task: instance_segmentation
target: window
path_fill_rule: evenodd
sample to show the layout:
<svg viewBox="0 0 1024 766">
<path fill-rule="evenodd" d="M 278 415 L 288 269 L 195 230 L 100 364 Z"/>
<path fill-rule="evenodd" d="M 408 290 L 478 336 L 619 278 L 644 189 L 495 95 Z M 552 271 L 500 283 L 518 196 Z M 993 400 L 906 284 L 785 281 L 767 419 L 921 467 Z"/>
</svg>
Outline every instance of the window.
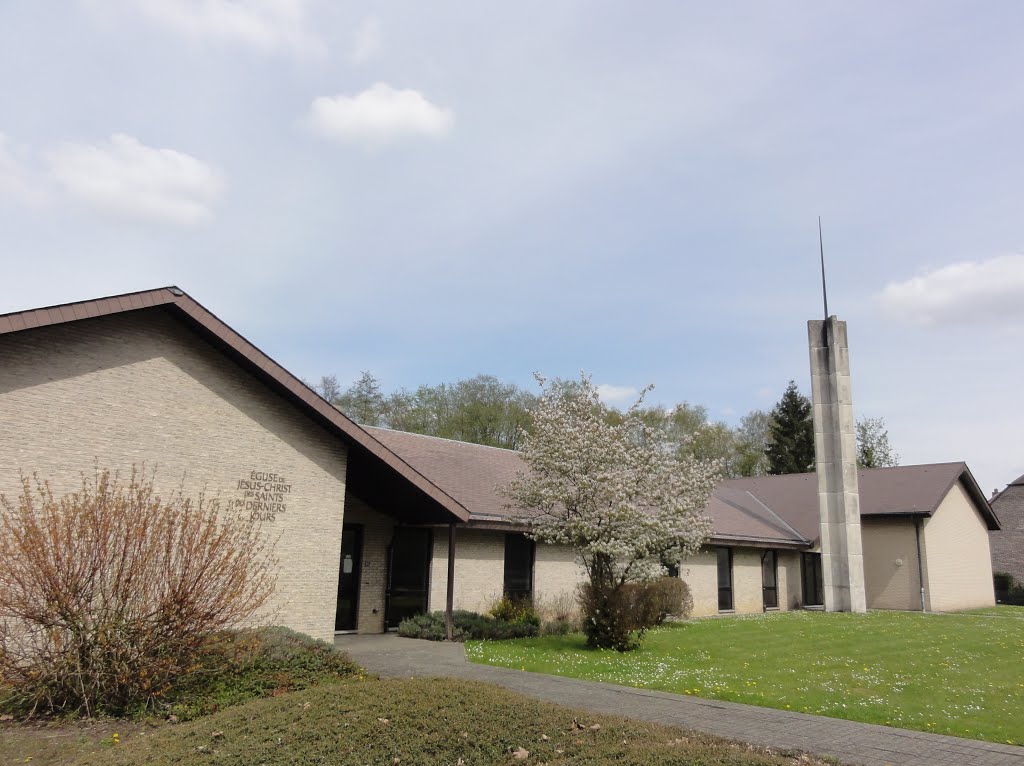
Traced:
<svg viewBox="0 0 1024 766">
<path fill-rule="evenodd" d="M 823 590 L 822 561 L 820 553 L 806 553 L 802 553 L 802 586 L 804 606 L 820 606 L 824 605 Z"/>
<path fill-rule="evenodd" d="M 533 572 L 535 548 L 534 542 L 522 534 L 512 533 L 505 535 L 504 582 L 504 596 L 514 601 L 531 600 L 533 593 Z"/>
<path fill-rule="evenodd" d="M 777 553 L 773 550 L 766 550 L 762 555 L 761 560 L 762 576 L 763 598 L 763 605 L 765 609 L 776 609 L 779 605 L 778 599 L 777 576 Z"/>
<path fill-rule="evenodd" d="M 732 611 L 734 607 L 733 600 L 732 549 L 724 547 L 715 548 L 717 557 L 718 599 L 718 611 Z"/>
<path fill-rule="evenodd" d="M 397 628 L 403 619 L 426 612 L 428 607 L 429 579 L 433 540 L 431 530 L 426 528 L 396 527 L 389 551 L 388 579 L 386 597 L 385 620 L 388 628 Z"/>
</svg>

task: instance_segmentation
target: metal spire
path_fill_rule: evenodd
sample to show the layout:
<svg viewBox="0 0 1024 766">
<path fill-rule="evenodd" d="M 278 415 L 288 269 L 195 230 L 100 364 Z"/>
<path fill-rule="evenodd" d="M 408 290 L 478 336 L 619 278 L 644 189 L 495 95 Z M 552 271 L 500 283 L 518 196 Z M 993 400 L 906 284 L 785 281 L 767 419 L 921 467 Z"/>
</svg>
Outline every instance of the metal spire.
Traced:
<svg viewBox="0 0 1024 766">
<path fill-rule="evenodd" d="M 827 321 L 829 316 L 827 300 L 827 294 L 825 272 L 825 268 L 821 221 L 821 217 L 818 215 L 819 241 L 820 255 L 821 265 L 822 285 L 825 321 Z"/>
</svg>

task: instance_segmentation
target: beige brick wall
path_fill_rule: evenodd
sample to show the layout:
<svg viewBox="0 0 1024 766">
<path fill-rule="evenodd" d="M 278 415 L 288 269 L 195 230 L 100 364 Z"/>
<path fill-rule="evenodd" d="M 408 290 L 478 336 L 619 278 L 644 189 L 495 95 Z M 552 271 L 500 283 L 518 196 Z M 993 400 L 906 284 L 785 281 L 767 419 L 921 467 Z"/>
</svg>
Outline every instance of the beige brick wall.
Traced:
<svg viewBox="0 0 1024 766">
<path fill-rule="evenodd" d="M 708 548 L 702 548 L 698 553 L 683 561 L 680 570 L 680 576 L 689 586 L 694 603 L 693 616 L 705 616 L 718 614 L 716 556 L 714 551 Z"/>
<path fill-rule="evenodd" d="M 733 547 L 733 591 L 734 611 L 737 615 L 763 612 L 763 589 L 761 563 L 762 549 Z M 689 585 L 694 601 L 694 616 L 706 616 L 718 614 L 718 585 L 716 553 L 713 548 L 707 547 L 682 563 L 680 576 Z M 777 575 L 779 610 L 785 610 L 798 607 L 800 603 L 800 569 L 799 552 L 777 551 Z"/>
<path fill-rule="evenodd" d="M 345 524 L 359 524 L 362 528 L 363 540 L 358 607 L 357 629 L 359 633 L 382 633 L 384 629 L 387 570 L 387 554 L 394 532 L 395 523 L 393 518 L 377 511 L 361 500 L 348 493 L 345 502 Z"/>
<path fill-rule="evenodd" d="M 242 496 L 237 484 L 256 470 L 283 475 L 292 489 L 285 499 L 286 510 L 264 526 L 278 540 L 280 567 L 274 621 L 323 639 L 331 638 L 333 631 L 344 502 L 346 451 L 341 441 L 183 325 L 157 309 L 144 311 L 31 330 L 0 337 L 0 493 L 17 494 L 19 469 L 49 478 L 58 493 L 78 488 L 80 472 L 91 473 L 95 464 L 127 473 L 135 462 L 157 470 L 157 486 L 165 492 L 176 487 L 185 475 L 185 489 L 192 494 L 203 488 L 227 502 Z"/>
<path fill-rule="evenodd" d="M 456 532 L 456 553 L 454 605 L 456 609 L 464 609 L 482 613 L 487 612 L 502 595 L 504 574 L 504 533 L 495 531 L 458 528 Z M 445 609 L 447 597 L 447 565 L 448 543 L 447 528 L 435 530 L 430 577 L 430 611 Z"/>
<path fill-rule="evenodd" d="M 569 546 L 560 545 L 538 544 L 536 551 L 534 590 L 535 600 L 540 607 L 547 601 L 566 596 L 575 597 L 578 585 L 586 580 L 585 571 L 579 563 L 574 550 Z"/>
<path fill-rule="evenodd" d="M 734 611 L 738 614 L 746 614 L 764 612 L 763 599 L 761 557 L 761 549 L 733 548 Z"/>
<path fill-rule="evenodd" d="M 800 608 L 802 600 L 801 557 L 799 552 L 789 551 L 777 551 L 778 569 L 779 605 L 780 610 L 790 610 Z"/>
<path fill-rule="evenodd" d="M 867 607 L 875 609 L 920 610 L 920 578 L 918 568 L 917 546 L 913 519 L 868 519 L 862 519 L 862 533 Z"/>
<path fill-rule="evenodd" d="M 945 611 L 990 606 L 995 604 L 988 530 L 983 519 L 958 482 L 947 494 L 931 518 L 924 521 L 922 532 L 922 553 L 925 575 L 926 602 L 930 611 Z"/>
<path fill-rule="evenodd" d="M 502 595 L 504 582 L 504 532 L 466 528 L 458 528 L 456 535 L 456 569 L 454 601 L 455 608 L 486 613 Z M 534 574 L 534 598 L 550 598 L 562 593 L 574 594 L 577 584 L 583 580 L 583 573 L 571 548 L 540 543 L 536 547 Z M 443 610 L 446 604 L 448 539 L 446 528 L 436 531 L 431 571 L 430 610 Z"/>
</svg>

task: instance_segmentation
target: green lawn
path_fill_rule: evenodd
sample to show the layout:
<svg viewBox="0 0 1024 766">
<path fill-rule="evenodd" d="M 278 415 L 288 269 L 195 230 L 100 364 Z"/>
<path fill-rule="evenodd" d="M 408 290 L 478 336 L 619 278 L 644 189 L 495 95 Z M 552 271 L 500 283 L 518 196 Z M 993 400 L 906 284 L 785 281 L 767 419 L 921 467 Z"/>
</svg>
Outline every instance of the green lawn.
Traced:
<svg viewBox="0 0 1024 766">
<path fill-rule="evenodd" d="M 144 724 L 71 724 L 34 727 L 22 724 L 0 723 L 0 764 L 83 766 L 223 766 L 331 764 L 335 766 L 417 766 L 424 764 L 475 766 L 503 766 L 520 763 L 565 766 L 825 766 L 825 761 L 793 754 L 781 754 L 675 728 L 586 713 L 533 700 L 497 687 L 473 682 L 437 679 L 339 681 L 234 707 L 185 723 L 148 727 Z"/>
<path fill-rule="evenodd" d="M 648 634 L 640 651 L 624 654 L 586 649 L 582 635 L 467 643 L 467 655 L 473 661 L 532 671 L 614 683 L 1013 744 L 1024 744 L 1024 607 L 999 607 L 972 613 L 938 615 L 896 612 L 873 612 L 863 615 L 792 612 L 741 618 L 708 619 L 667 625 Z"/>
</svg>

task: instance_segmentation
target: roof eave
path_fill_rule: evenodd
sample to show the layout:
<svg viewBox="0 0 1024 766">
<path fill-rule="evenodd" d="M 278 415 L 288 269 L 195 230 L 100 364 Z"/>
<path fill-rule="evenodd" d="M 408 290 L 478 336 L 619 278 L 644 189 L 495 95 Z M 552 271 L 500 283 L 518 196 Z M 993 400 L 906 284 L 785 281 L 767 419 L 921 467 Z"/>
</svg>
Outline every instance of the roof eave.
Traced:
<svg viewBox="0 0 1024 766">
<path fill-rule="evenodd" d="M 707 544 L 714 545 L 762 548 L 773 548 L 797 550 L 803 550 L 813 547 L 812 542 L 805 540 L 783 540 L 772 538 L 765 538 L 753 536 L 737 535 L 714 534 L 708 539 Z"/>
<path fill-rule="evenodd" d="M 309 387 L 193 298 L 176 286 L 160 288 L 0 315 L 0 335 L 42 327 L 163 306 L 175 311 L 208 336 L 214 339 L 234 357 L 305 409 L 315 415 L 350 444 L 354 444 L 380 460 L 437 503 L 460 522 L 468 522 L 471 513 L 466 508 L 325 400 Z"/>
</svg>

